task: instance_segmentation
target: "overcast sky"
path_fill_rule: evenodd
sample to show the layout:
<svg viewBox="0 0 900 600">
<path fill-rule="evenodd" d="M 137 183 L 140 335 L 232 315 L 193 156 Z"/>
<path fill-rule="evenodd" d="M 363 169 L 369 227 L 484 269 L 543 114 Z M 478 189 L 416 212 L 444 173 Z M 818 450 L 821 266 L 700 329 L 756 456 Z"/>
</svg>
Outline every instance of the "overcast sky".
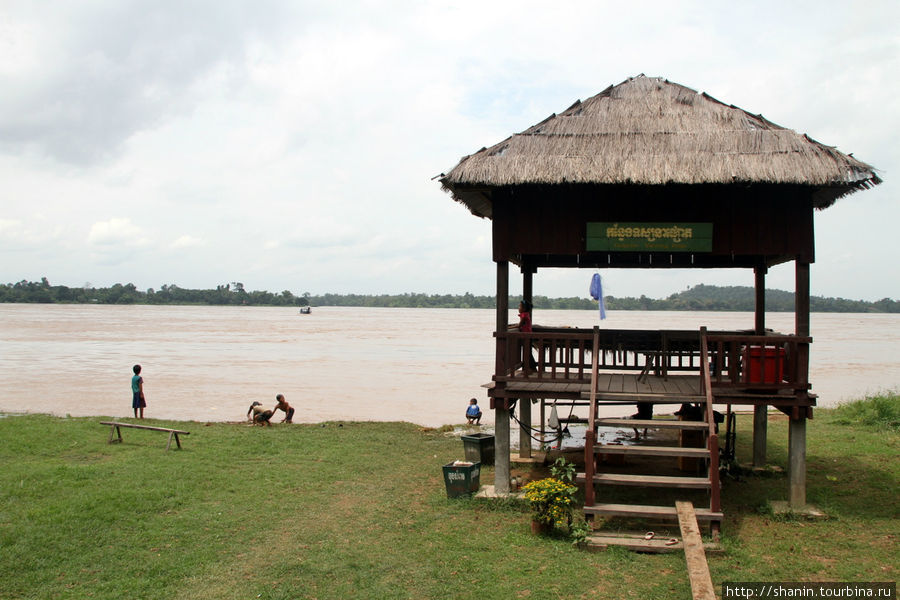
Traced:
<svg viewBox="0 0 900 600">
<path fill-rule="evenodd" d="M 817 261 L 812 268 L 812 294 L 867 299 L 900 298 L 900 203 L 896 202 L 900 168 L 900 4 L 894 0 L 864 2 L 639 2 L 421 1 L 68 1 L 4 0 L 0 12 L 0 283 L 47 278 L 54 284 L 103 286 L 132 282 L 141 290 L 168 284 L 201 289 L 239 280 L 249 290 L 325 293 L 494 293 L 494 270 L 490 250 L 490 224 L 453 201 L 432 177 L 452 168 L 460 159 L 634 75 L 661 76 L 767 118 L 876 166 L 885 182 L 876 189 L 850 195 L 816 216 Z M 752 285 L 752 271 L 614 271 L 605 276 L 606 294 L 662 297 L 697 283 Z M 587 296 L 590 273 L 567 270 L 539 271 L 534 293 L 551 296 Z M 772 270 L 769 286 L 793 290 L 793 265 Z"/>
</svg>

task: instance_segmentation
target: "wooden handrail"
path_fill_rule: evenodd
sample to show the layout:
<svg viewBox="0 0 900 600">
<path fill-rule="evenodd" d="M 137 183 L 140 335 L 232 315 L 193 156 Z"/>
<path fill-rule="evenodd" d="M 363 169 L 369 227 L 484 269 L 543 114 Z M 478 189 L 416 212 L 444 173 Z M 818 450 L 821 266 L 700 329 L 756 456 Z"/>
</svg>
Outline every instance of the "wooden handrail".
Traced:
<svg viewBox="0 0 900 600">
<path fill-rule="evenodd" d="M 715 427 L 715 418 L 713 408 L 713 396 L 707 343 L 709 342 L 706 328 L 702 327 L 700 332 L 701 342 L 701 385 L 706 398 L 706 417 L 708 428 L 708 437 L 707 442 L 710 455 L 709 466 L 710 492 L 710 510 L 714 512 L 721 512 L 721 506 L 719 472 L 719 454 L 718 439 Z M 717 358 L 717 371 L 720 370 L 718 356 Z"/>
<path fill-rule="evenodd" d="M 598 357 L 599 335 L 599 327 L 595 326 L 593 338 L 592 367 L 592 373 L 590 393 L 590 402 L 587 429 L 585 435 L 585 506 L 591 506 L 595 505 L 594 476 L 596 455 L 593 449 L 596 443 L 597 395 L 597 384 L 599 373 Z"/>
</svg>

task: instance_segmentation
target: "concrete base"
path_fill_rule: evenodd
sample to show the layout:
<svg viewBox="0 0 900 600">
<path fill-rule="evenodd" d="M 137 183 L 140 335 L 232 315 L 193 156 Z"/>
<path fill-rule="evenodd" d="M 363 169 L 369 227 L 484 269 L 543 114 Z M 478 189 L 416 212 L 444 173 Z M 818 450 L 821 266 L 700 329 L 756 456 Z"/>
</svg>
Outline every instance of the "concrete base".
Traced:
<svg viewBox="0 0 900 600">
<path fill-rule="evenodd" d="M 785 469 L 778 465 L 773 465 L 755 466 L 751 463 L 741 463 L 739 466 L 742 472 L 756 476 L 783 476 L 785 473 Z"/>
<path fill-rule="evenodd" d="M 547 456 L 546 452 L 532 450 L 530 457 L 523 457 L 520 455 L 511 455 L 509 460 L 513 463 L 524 464 L 545 464 Z"/>
<path fill-rule="evenodd" d="M 814 520 L 819 520 L 828 518 L 824 512 L 812 505 L 807 504 L 800 508 L 794 508 L 790 506 L 789 502 L 785 501 L 771 501 L 770 504 L 774 514 L 778 516 L 791 515 L 798 516 Z"/>
<path fill-rule="evenodd" d="M 511 498 L 524 500 L 525 497 L 524 492 L 519 491 L 506 493 L 497 493 L 494 485 L 486 485 L 481 487 L 479 491 L 475 495 L 476 498 L 487 498 L 491 499 L 504 498 Z"/>
</svg>

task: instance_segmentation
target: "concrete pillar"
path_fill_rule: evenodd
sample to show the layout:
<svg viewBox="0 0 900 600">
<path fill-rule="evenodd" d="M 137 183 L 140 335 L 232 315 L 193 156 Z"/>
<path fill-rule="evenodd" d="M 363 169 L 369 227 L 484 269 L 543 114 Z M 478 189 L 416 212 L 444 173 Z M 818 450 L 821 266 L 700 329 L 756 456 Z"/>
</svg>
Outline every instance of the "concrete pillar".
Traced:
<svg viewBox="0 0 900 600">
<path fill-rule="evenodd" d="M 753 423 L 753 467 L 764 467 L 766 464 L 767 440 L 767 406 L 763 405 L 758 405 L 754 407 Z"/>
<path fill-rule="evenodd" d="M 805 416 L 798 419 L 791 418 L 789 424 L 789 463 L 788 468 L 789 490 L 789 505 L 792 510 L 802 510 L 806 505 L 806 426 L 807 420 Z"/>
<path fill-rule="evenodd" d="M 495 491 L 499 494 L 505 494 L 510 492 L 510 424 L 509 411 L 502 400 L 496 401 L 495 416 Z"/>
</svg>

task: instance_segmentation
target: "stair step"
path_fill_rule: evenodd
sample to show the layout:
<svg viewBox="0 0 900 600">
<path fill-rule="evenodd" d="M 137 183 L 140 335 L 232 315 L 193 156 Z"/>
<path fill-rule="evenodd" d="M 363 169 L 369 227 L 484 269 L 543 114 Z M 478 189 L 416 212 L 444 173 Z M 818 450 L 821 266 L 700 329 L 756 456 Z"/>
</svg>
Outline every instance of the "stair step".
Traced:
<svg viewBox="0 0 900 600">
<path fill-rule="evenodd" d="M 606 454 L 613 454 L 629 456 L 648 456 L 709 458 L 709 450 L 705 448 L 677 447 L 667 446 L 646 446 L 614 444 L 602 444 L 595 446 L 595 453 Z"/>
<path fill-rule="evenodd" d="M 658 393 L 639 392 L 641 393 L 598 391 L 595 395 L 595 399 L 601 401 L 620 401 L 629 403 L 633 403 L 639 401 L 658 404 L 706 403 L 706 395 L 701 395 Z M 581 394 L 583 398 L 590 399 L 590 392 L 586 391 Z"/>
<path fill-rule="evenodd" d="M 613 546 L 619 546 L 636 552 L 663 553 L 682 551 L 684 547 L 681 539 L 674 543 L 667 544 L 672 538 L 655 538 L 648 540 L 641 537 L 633 537 L 617 535 L 598 534 L 587 536 L 586 543 L 589 548 L 600 550 Z M 703 543 L 704 548 L 707 553 L 717 553 L 722 551 L 722 545 L 715 543 Z"/>
<path fill-rule="evenodd" d="M 592 506 L 585 506 L 584 511 L 591 514 L 607 516 L 616 516 L 668 520 L 677 520 L 677 512 L 674 506 L 635 505 L 630 504 L 596 504 Z M 698 521 L 720 521 L 724 519 L 723 512 L 714 512 L 707 508 L 695 508 L 695 513 Z"/>
<path fill-rule="evenodd" d="M 699 477 L 661 476 L 599 473 L 594 475 L 593 480 L 594 484 L 621 485 L 656 487 L 666 487 L 696 489 L 711 489 L 710 478 Z M 585 480 L 585 473 L 577 473 L 576 481 L 582 484 Z"/>
<path fill-rule="evenodd" d="M 682 421 L 655 419 L 646 420 L 615 418 L 602 418 L 596 420 L 597 425 L 602 426 L 627 427 L 639 429 L 644 428 L 663 428 L 689 430 L 708 430 L 708 423 L 701 421 Z"/>
</svg>

